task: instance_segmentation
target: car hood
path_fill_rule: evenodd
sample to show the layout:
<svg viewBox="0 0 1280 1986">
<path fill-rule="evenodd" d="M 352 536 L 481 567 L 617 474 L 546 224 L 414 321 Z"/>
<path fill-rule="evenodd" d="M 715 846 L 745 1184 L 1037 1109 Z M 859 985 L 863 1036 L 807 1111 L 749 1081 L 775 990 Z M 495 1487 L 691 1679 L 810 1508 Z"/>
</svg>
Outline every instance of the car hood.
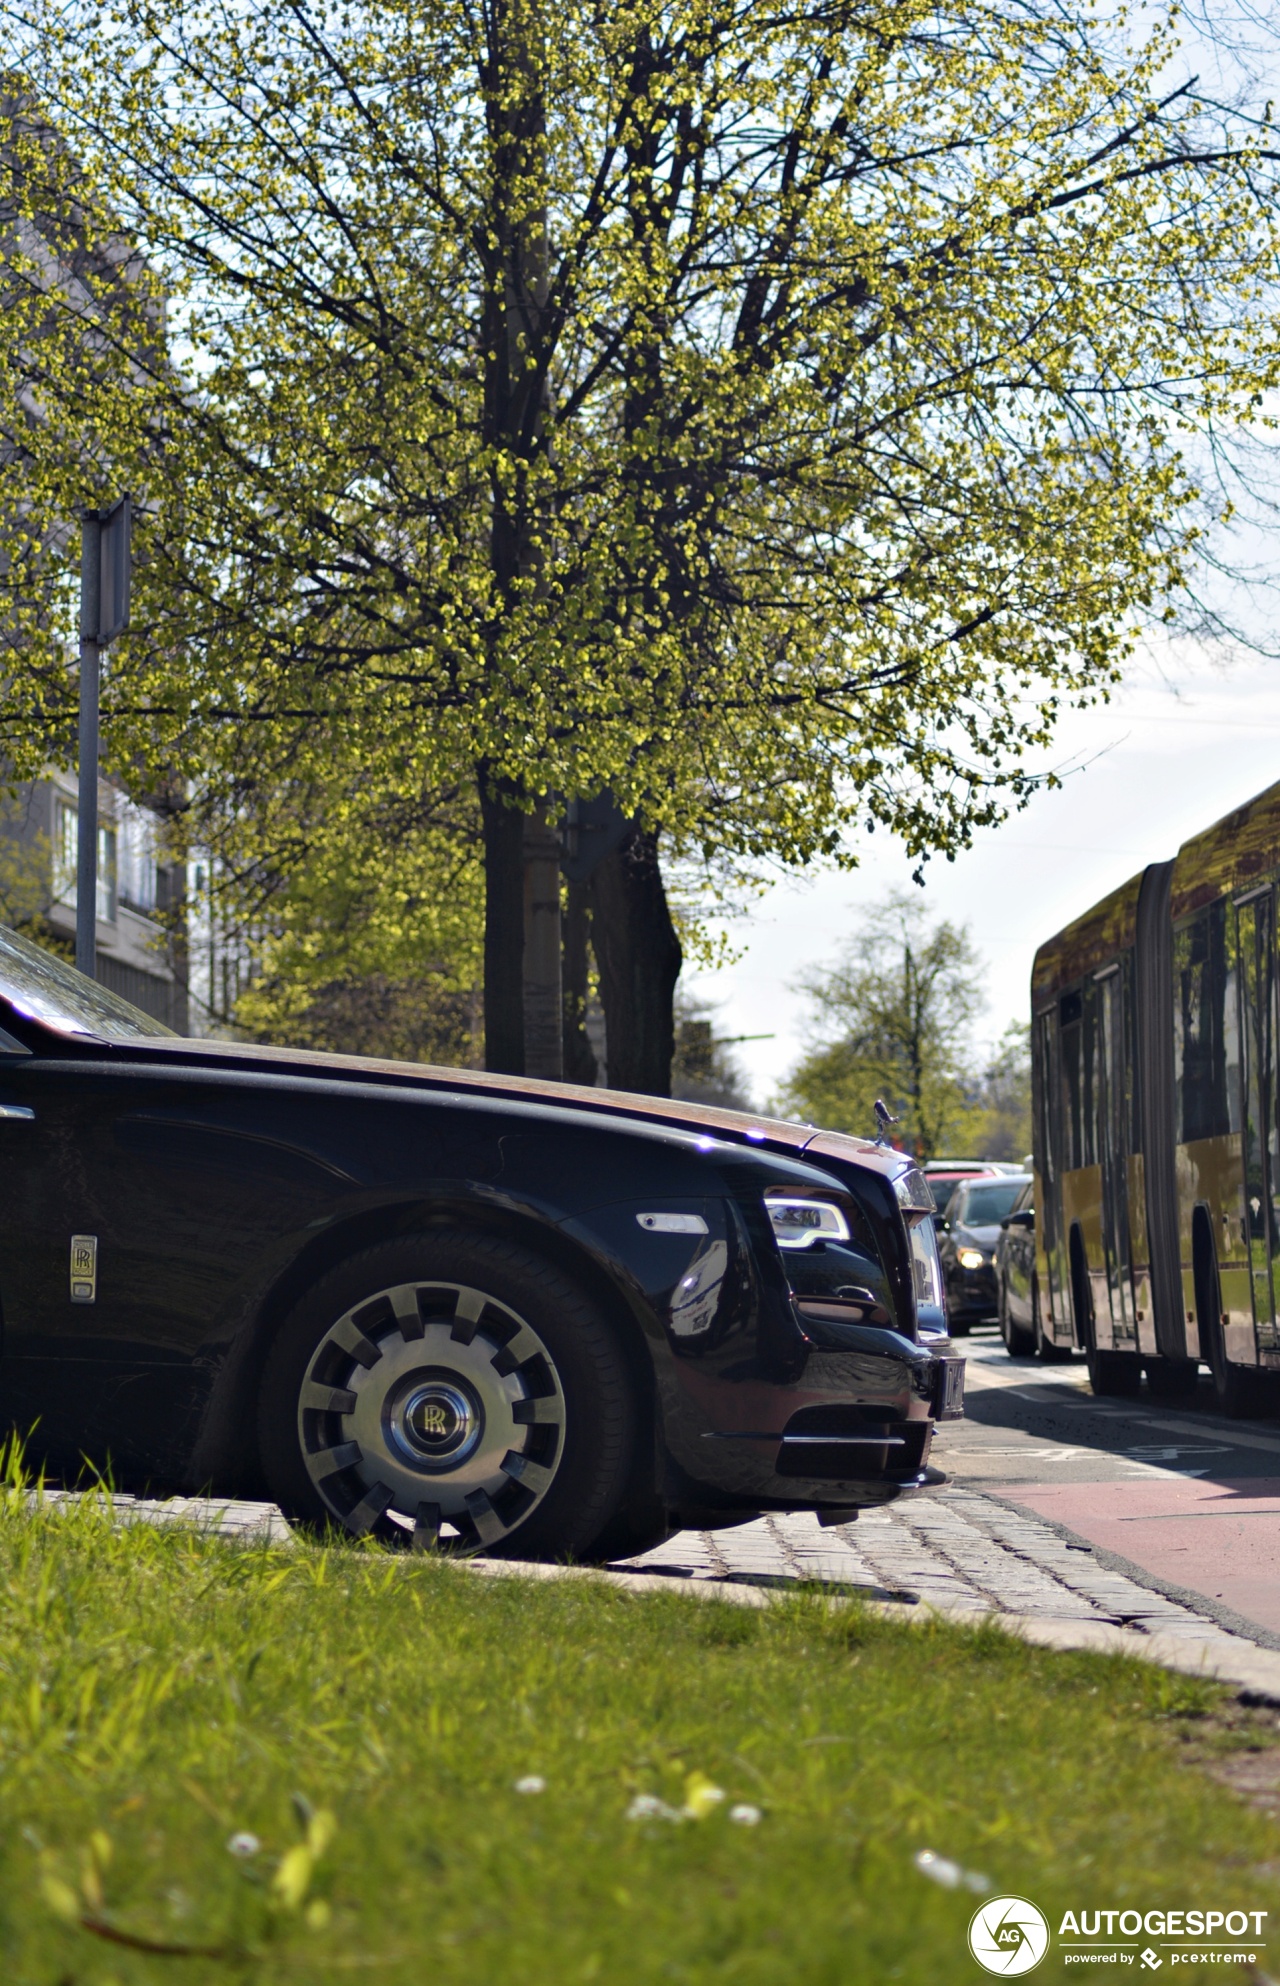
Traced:
<svg viewBox="0 0 1280 1986">
<path fill-rule="evenodd" d="M 508 1076 L 467 1068 L 442 1067 L 370 1057 L 229 1041 L 172 1037 L 146 1037 L 126 1044 L 129 1058 L 156 1058 L 219 1067 L 257 1066 L 267 1070 L 349 1081 L 362 1079 L 393 1087 L 508 1098 L 520 1102 L 540 1102 L 584 1113 L 664 1125 L 817 1160 L 827 1157 L 857 1164 L 893 1180 L 914 1166 L 914 1158 L 893 1148 L 805 1124 L 678 1100 L 536 1078 Z"/>
<path fill-rule="evenodd" d="M 954 1237 L 960 1245 L 971 1245 L 989 1249 L 994 1248 L 1001 1232 L 999 1224 L 985 1225 L 975 1226 L 965 1225 L 954 1230 Z"/>
</svg>

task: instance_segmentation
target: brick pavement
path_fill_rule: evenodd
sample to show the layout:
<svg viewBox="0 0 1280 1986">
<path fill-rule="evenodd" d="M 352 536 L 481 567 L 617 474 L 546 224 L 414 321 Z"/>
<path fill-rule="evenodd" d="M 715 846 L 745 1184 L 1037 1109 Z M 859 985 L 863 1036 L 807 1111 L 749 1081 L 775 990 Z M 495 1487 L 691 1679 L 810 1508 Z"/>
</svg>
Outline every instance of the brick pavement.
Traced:
<svg viewBox="0 0 1280 1986">
<path fill-rule="evenodd" d="M 953 1487 L 863 1513 L 855 1523 L 823 1529 L 809 1513 L 770 1515 L 743 1526 L 712 1532 L 684 1532 L 625 1565 L 632 1571 L 710 1581 L 781 1584 L 799 1580 L 839 1583 L 872 1599 L 971 1611 L 985 1611 L 1060 1622 L 1099 1623 L 1197 1640 L 1222 1632 L 1210 1617 L 1106 1567 L 1090 1550 L 1068 1542 L 1051 1526 L 976 1490 Z"/>
</svg>

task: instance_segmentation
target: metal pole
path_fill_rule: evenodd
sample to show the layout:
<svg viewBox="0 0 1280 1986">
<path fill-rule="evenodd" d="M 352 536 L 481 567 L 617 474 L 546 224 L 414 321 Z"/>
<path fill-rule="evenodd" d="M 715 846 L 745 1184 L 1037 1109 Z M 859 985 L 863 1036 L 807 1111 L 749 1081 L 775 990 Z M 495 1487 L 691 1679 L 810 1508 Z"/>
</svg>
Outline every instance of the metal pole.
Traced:
<svg viewBox="0 0 1280 1986">
<path fill-rule="evenodd" d="M 76 936 L 76 968 L 90 978 L 95 977 L 99 749 L 101 528 L 97 510 L 82 513 L 82 542 L 79 663 L 79 741 Z"/>
</svg>

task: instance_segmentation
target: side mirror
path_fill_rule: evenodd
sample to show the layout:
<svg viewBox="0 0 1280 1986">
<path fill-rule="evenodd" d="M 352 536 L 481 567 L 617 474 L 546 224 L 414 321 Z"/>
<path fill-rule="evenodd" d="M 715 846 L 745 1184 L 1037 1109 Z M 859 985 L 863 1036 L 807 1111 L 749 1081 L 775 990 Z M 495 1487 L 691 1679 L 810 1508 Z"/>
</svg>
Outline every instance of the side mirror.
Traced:
<svg viewBox="0 0 1280 1986">
<path fill-rule="evenodd" d="M 1033 1228 L 1035 1217 L 1033 1209 L 1027 1208 L 1016 1211 L 1006 1218 L 1001 1224 L 1004 1229 L 1012 1228 L 1028 1230 Z"/>
</svg>

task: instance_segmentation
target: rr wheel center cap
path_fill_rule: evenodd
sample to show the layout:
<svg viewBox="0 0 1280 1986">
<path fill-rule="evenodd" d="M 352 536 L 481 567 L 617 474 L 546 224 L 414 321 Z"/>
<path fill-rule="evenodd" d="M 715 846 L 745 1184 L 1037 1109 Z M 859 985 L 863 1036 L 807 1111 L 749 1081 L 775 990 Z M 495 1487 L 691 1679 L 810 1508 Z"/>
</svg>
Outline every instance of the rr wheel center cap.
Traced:
<svg viewBox="0 0 1280 1986">
<path fill-rule="evenodd" d="M 448 1469 L 457 1467 L 471 1455 L 482 1439 L 484 1428 L 483 1407 L 471 1388 L 454 1375 L 414 1374 L 388 1404 L 386 1428 L 401 1453 L 418 1467 Z"/>
</svg>

